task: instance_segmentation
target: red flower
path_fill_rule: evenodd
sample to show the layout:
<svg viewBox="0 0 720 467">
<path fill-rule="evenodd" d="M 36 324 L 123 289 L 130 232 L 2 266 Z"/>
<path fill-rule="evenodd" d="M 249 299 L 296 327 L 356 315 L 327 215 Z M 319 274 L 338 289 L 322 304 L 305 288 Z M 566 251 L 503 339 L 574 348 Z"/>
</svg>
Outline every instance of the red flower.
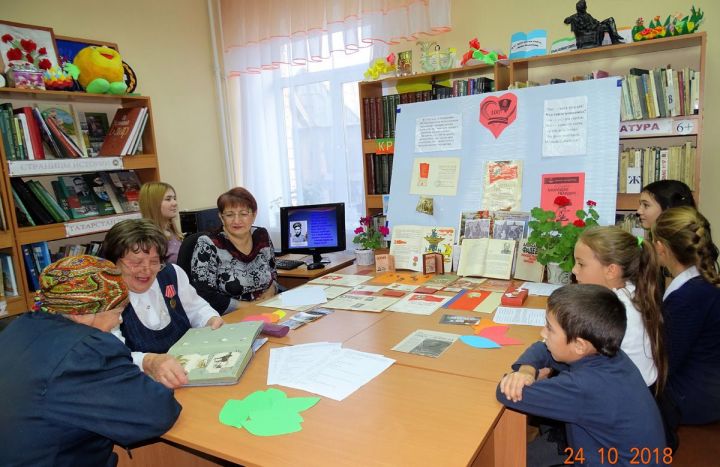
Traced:
<svg viewBox="0 0 720 467">
<path fill-rule="evenodd" d="M 33 62 L 34 64 L 34 59 L 30 53 L 27 53 L 25 56 L 26 61 L 27 61 L 32 64 Z"/>
<path fill-rule="evenodd" d="M 52 63 L 47 59 L 43 59 L 39 62 L 38 66 L 40 69 L 47 70 L 51 68 L 52 67 Z"/>
<path fill-rule="evenodd" d="M 469 43 L 470 47 L 474 49 L 480 49 L 480 45 L 478 40 L 477 38 L 473 38 Z"/>
<path fill-rule="evenodd" d="M 579 219 L 575 219 L 577 220 L 573 221 L 573 225 L 574 225 L 577 227 L 581 227 L 581 228 L 586 226 L 586 224 L 583 220 Z"/>
<path fill-rule="evenodd" d="M 571 200 L 565 196 L 562 195 L 555 197 L 554 204 L 559 206 L 561 207 L 568 206 L 571 204 Z"/>
<path fill-rule="evenodd" d="M 36 50 L 37 49 L 37 45 L 34 41 L 27 39 L 21 39 L 20 43 L 22 48 L 27 52 L 32 52 Z"/>
<path fill-rule="evenodd" d="M 9 34 L 4 34 L 0 39 L 2 42 L 7 43 L 13 40 L 13 36 Z"/>
<path fill-rule="evenodd" d="M 592 200 L 588 200 L 586 204 L 591 207 L 595 207 L 597 204 L 596 202 Z"/>
<path fill-rule="evenodd" d="M 386 236 L 390 233 L 389 228 L 385 226 L 380 226 L 378 229 L 381 235 Z"/>
<path fill-rule="evenodd" d="M 47 51 L 45 47 L 41 47 L 43 48 L 38 49 L 38 53 L 41 55 L 46 55 L 47 53 Z"/>
<path fill-rule="evenodd" d="M 20 49 L 14 48 L 12 49 L 11 49 L 7 52 L 7 56 L 9 60 L 21 60 L 23 57 L 22 51 Z"/>
<path fill-rule="evenodd" d="M 355 234 L 360 234 L 364 232 L 364 231 L 363 227 L 357 227 L 354 231 Z"/>
</svg>

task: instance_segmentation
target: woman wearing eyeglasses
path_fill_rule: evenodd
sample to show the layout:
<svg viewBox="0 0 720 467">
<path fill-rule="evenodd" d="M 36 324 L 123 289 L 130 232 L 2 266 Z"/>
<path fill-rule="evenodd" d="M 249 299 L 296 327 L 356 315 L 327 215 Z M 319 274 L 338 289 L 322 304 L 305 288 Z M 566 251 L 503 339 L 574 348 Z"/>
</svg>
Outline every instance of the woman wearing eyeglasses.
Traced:
<svg viewBox="0 0 720 467">
<path fill-rule="evenodd" d="M 178 361 L 165 352 L 190 328 L 208 326 L 216 329 L 222 325 L 223 321 L 215 310 L 195 292 L 184 270 L 173 264 L 166 264 L 167 240 L 163 232 L 148 219 L 129 219 L 121 222 L 112 227 L 106 236 L 100 254 L 118 266 L 130 291 L 130 302 L 123 312 L 121 325 L 111 332 L 124 341 L 131 352 L 134 363 L 157 381 L 170 388 L 175 388 L 187 383 L 186 373 Z"/>
<path fill-rule="evenodd" d="M 277 272 L 275 267 L 274 250 L 270 237 L 266 229 L 253 226 L 257 212 L 257 202 L 249 191 L 240 187 L 236 187 L 221 195 L 217 201 L 218 210 L 223 226 L 220 231 L 199 237 L 192 255 L 191 266 L 191 282 L 201 296 L 211 304 L 215 310 L 223 314 L 237 309 L 242 301 L 249 301 L 269 298 L 277 293 Z"/>
</svg>

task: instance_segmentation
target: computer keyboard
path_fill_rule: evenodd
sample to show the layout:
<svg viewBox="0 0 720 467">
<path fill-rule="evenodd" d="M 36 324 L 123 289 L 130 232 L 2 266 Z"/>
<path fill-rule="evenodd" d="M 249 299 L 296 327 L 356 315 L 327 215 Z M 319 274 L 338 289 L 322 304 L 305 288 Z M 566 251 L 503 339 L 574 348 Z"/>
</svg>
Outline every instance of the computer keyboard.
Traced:
<svg viewBox="0 0 720 467">
<path fill-rule="evenodd" d="M 306 264 L 304 262 L 299 260 L 283 259 L 276 258 L 275 261 L 276 267 L 277 269 L 290 270 Z"/>
</svg>

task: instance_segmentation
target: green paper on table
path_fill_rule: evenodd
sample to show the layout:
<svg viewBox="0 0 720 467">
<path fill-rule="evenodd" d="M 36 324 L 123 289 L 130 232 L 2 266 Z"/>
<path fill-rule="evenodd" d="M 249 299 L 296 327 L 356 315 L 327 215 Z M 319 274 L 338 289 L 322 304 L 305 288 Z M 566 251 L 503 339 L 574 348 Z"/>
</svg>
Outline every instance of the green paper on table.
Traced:
<svg viewBox="0 0 720 467">
<path fill-rule="evenodd" d="M 228 400 L 219 414 L 219 419 L 221 423 L 239 428 L 244 428 L 249 432 L 257 436 L 271 436 L 291 433 L 301 431 L 303 418 L 299 413 L 314 406 L 320 399 L 319 397 L 308 397 L 288 398 L 284 392 L 273 387 L 265 391 L 257 391 L 249 395 L 244 400 Z"/>
</svg>

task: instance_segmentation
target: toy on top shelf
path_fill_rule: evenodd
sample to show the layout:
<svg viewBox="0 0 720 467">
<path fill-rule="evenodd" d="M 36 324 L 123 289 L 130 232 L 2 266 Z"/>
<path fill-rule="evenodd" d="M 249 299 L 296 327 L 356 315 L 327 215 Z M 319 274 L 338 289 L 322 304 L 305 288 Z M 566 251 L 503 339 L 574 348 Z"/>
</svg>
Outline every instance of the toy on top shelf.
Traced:
<svg viewBox="0 0 720 467">
<path fill-rule="evenodd" d="M 469 42 L 470 50 L 464 54 L 460 63 L 460 66 L 468 66 L 483 63 L 490 65 L 494 64 L 499 60 L 507 59 L 507 55 L 494 51 L 488 51 L 481 48 L 477 38 L 474 38 Z"/>
<path fill-rule="evenodd" d="M 615 24 L 614 18 L 610 17 L 602 21 L 597 20 L 587 12 L 587 5 L 585 0 L 579 0 L 576 4 L 576 13 L 564 19 L 564 23 L 570 25 L 573 33 L 575 33 L 577 49 L 583 49 L 601 46 L 605 33 L 609 34 L 612 44 L 622 43 L 623 39 L 618 33 Z"/>
<path fill-rule="evenodd" d="M 97 93 L 102 94 L 107 93 L 119 95 L 125 93 L 127 89 L 123 74 L 124 70 L 122 60 L 118 51 L 106 46 L 88 46 L 78 52 L 72 63 L 65 63 L 65 70 L 71 74 L 88 93 Z"/>
<path fill-rule="evenodd" d="M 697 10 L 692 6 L 690 15 L 684 16 L 680 13 L 667 17 L 664 23 L 660 24 L 660 16 L 655 16 L 646 28 L 644 25 L 644 21 L 642 17 L 638 18 L 635 25 L 632 30 L 633 41 L 641 41 L 670 36 L 675 36 L 693 33 L 697 31 L 704 18 L 704 12 L 698 8 Z"/>
<path fill-rule="evenodd" d="M 421 50 L 420 64 L 423 71 L 430 72 L 450 69 L 455 66 L 456 58 L 456 48 L 449 48 L 446 52 L 441 51 L 440 45 L 435 42 L 429 42 L 419 41 L 417 44 Z"/>
<path fill-rule="evenodd" d="M 385 74 L 394 73 L 396 69 L 396 58 L 394 53 L 390 53 L 385 59 L 380 58 L 376 59 L 370 67 L 365 71 L 364 76 L 367 79 L 373 80 L 377 80 L 380 76 Z"/>
</svg>

